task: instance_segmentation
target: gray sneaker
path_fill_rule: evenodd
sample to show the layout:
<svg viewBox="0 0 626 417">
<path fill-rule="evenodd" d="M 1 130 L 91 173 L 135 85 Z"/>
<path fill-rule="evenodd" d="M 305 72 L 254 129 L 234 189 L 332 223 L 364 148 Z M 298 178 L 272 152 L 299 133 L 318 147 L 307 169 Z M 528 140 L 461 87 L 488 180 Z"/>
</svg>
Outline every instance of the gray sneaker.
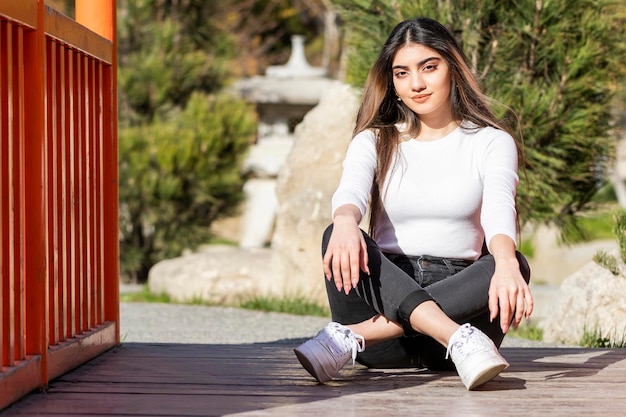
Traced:
<svg viewBox="0 0 626 417">
<path fill-rule="evenodd" d="M 446 357 L 450 356 L 463 383 L 469 391 L 491 380 L 509 366 L 508 362 L 501 356 L 492 340 L 480 330 L 467 323 L 459 328 L 451 337 L 449 341 L 447 350 Z"/>
<path fill-rule="evenodd" d="M 343 367 L 352 358 L 353 366 L 357 353 L 364 351 L 365 345 L 365 341 L 363 337 L 354 333 L 347 327 L 335 322 L 331 322 L 324 328 L 313 338 L 294 349 L 296 355 L 301 364 L 318 382 L 323 383 L 337 376 Z"/>
</svg>

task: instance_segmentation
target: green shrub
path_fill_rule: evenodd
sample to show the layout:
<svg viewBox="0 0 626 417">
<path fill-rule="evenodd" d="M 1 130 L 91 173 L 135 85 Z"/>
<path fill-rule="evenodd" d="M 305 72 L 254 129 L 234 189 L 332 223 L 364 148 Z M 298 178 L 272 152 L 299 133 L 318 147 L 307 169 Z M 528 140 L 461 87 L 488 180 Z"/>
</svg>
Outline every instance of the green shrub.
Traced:
<svg viewBox="0 0 626 417">
<path fill-rule="evenodd" d="M 539 341 L 543 341 L 543 330 L 539 327 L 534 325 L 528 324 L 522 324 L 516 329 L 511 328 L 507 334 L 510 336 L 528 340 Z"/>
<path fill-rule="evenodd" d="M 255 117 L 247 104 L 226 95 L 210 96 L 194 93 L 190 98 L 185 109 L 177 115 L 147 125 L 121 128 L 119 132 L 120 263 L 123 278 L 136 282 L 145 282 L 149 268 L 159 260 L 180 255 L 184 249 L 191 249 L 211 239 L 209 227 L 213 221 L 232 212 L 242 200 L 245 177 L 242 173 L 242 164 L 255 129 Z"/>
<path fill-rule="evenodd" d="M 613 340 L 608 336 L 604 336 L 599 328 L 590 329 L 585 326 L 583 330 L 583 334 L 579 343 L 580 346 L 588 348 L 622 348 L 626 347 L 626 332 L 622 335 L 621 339 L 617 339 Z"/>
<path fill-rule="evenodd" d="M 618 211 L 615 215 L 615 224 L 613 229 L 619 245 L 620 254 L 622 261 L 626 262 L 626 210 L 623 209 Z"/>
<path fill-rule="evenodd" d="M 593 256 L 593 261 L 604 268 L 608 270 L 616 276 L 620 274 L 620 271 L 617 259 L 613 256 L 604 251 L 600 250 Z"/>
</svg>

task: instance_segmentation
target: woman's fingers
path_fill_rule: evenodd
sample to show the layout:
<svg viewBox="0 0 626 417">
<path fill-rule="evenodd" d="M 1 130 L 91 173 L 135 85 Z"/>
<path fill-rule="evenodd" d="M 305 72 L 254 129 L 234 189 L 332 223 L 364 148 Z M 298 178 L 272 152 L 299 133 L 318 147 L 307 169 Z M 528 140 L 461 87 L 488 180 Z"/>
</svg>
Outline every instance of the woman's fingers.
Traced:
<svg viewBox="0 0 626 417">
<path fill-rule="evenodd" d="M 489 298 L 489 307 L 491 320 L 495 319 L 500 314 L 500 324 L 503 334 L 507 332 L 512 323 L 514 328 L 518 327 L 524 317 L 529 318 L 532 313 L 534 303 L 530 290 L 527 286 L 522 288 L 512 288 L 502 287 L 497 290 L 490 291 Z"/>
<path fill-rule="evenodd" d="M 361 269 L 369 275 L 367 248 L 365 240 L 359 230 L 358 239 L 356 236 L 344 242 L 338 241 L 330 242 L 323 259 L 323 269 L 326 279 L 330 281 L 332 279 L 338 291 L 344 291 L 347 295 L 351 289 L 356 287 L 360 279 Z"/>
<path fill-rule="evenodd" d="M 531 315 L 534 309 L 534 300 L 531 292 L 529 287 L 527 286 L 525 289 L 524 293 L 524 297 L 526 305 L 525 314 L 526 319 L 530 318 Z"/>
</svg>

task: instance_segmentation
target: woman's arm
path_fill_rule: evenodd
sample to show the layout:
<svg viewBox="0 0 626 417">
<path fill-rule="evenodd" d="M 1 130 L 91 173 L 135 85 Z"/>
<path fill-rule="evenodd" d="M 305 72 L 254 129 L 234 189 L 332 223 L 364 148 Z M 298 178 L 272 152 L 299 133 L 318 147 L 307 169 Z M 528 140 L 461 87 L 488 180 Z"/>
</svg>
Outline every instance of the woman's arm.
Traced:
<svg viewBox="0 0 626 417">
<path fill-rule="evenodd" d="M 339 185 L 332 199 L 333 229 L 323 261 L 324 274 L 328 280 L 333 279 L 338 290 L 347 293 L 356 286 L 359 280 L 361 270 L 369 274 L 367 252 L 364 236 L 359 228 L 359 224 L 366 210 L 367 203 L 370 195 L 376 164 L 375 135 L 370 131 L 363 131 L 354 137 L 348 148 L 343 164 L 343 170 Z"/>
<path fill-rule="evenodd" d="M 500 325 L 503 333 L 508 332 L 511 321 L 516 329 L 523 317 L 529 318 L 533 310 L 534 302 L 530 289 L 520 271 L 520 266 L 516 256 L 516 244 L 508 235 L 498 234 L 491 239 L 489 249 L 495 259 L 495 270 L 489 289 L 489 301 L 490 319 L 494 320 L 500 312 Z"/>
<path fill-rule="evenodd" d="M 333 229 L 326 252 L 323 259 L 323 267 L 325 276 L 329 280 L 333 279 L 338 291 L 343 290 L 346 294 L 358 284 L 361 270 L 369 275 L 367 249 L 364 237 L 359 227 L 359 223 L 362 217 L 360 209 L 356 206 L 351 204 L 346 204 L 337 208 L 334 214 Z"/>
</svg>

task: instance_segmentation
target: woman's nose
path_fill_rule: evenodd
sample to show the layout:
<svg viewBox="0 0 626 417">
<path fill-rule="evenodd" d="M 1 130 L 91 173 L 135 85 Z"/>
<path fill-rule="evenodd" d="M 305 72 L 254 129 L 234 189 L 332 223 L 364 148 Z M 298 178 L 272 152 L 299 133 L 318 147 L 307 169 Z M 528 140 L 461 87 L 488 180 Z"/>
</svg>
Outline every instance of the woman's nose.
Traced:
<svg viewBox="0 0 626 417">
<path fill-rule="evenodd" d="M 414 74 L 412 77 L 411 82 L 411 86 L 412 90 L 417 91 L 421 91 L 425 89 L 426 87 L 423 77 L 419 74 Z"/>
</svg>

